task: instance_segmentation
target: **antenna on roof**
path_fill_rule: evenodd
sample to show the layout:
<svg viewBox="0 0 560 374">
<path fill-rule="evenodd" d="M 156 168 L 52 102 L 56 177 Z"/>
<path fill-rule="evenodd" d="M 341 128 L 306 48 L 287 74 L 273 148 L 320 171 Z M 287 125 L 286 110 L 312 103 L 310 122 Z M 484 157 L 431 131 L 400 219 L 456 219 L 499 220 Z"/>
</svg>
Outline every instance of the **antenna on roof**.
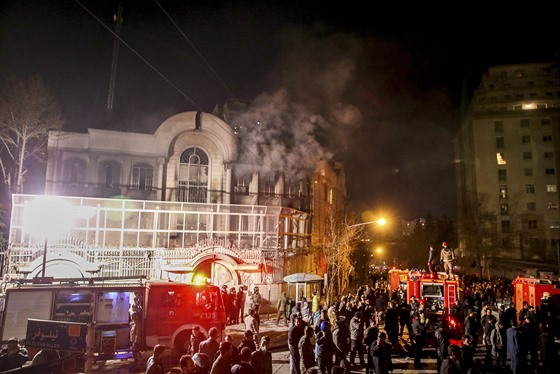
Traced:
<svg viewBox="0 0 560 374">
<path fill-rule="evenodd" d="M 118 52 L 120 44 L 120 37 L 121 27 L 123 20 L 122 14 L 123 12 L 123 6 L 119 3 L 117 11 L 117 14 L 114 14 L 113 19 L 115 23 L 115 34 L 113 50 L 112 63 L 111 71 L 110 76 L 110 82 L 108 95 L 107 108 L 107 122 L 111 122 L 112 118 L 114 97 L 116 74 L 118 58 Z"/>
</svg>

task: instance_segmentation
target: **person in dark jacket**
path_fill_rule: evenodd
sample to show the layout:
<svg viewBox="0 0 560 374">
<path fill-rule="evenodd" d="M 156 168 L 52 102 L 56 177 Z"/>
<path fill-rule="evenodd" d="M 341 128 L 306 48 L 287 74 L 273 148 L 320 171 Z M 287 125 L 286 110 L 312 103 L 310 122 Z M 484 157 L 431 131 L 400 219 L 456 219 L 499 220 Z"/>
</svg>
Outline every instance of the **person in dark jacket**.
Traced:
<svg viewBox="0 0 560 374">
<path fill-rule="evenodd" d="M 250 362 L 252 353 L 248 347 L 244 347 L 240 353 L 241 358 L 241 362 L 232 366 L 231 369 L 231 374 L 257 374 L 257 371 L 253 367 Z"/>
<path fill-rule="evenodd" d="M 336 320 L 335 325 L 332 330 L 333 341 L 335 348 L 335 362 L 338 364 L 347 357 L 350 350 L 350 335 L 349 330 L 346 324 L 346 318 L 343 316 L 339 316 Z"/>
<path fill-rule="evenodd" d="M 298 344 L 298 349 L 300 357 L 300 369 L 301 373 L 306 373 L 308 369 L 316 366 L 314 345 L 311 339 L 313 338 L 314 332 L 313 327 L 309 326 L 305 326 L 305 334 L 300 340 Z"/>
<path fill-rule="evenodd" d="M 397 304 L 395 302 L 391 302 L 388 306 L 385 317 L 385 330 L 388 336 L 389 343 L 395 344 L 398 340 L 399 330 L 399 324 Z"/>
<path fill-rule="evenodd" d="M 266 335 L 261 338 L 260 345 L 255 352 L 252 353 L 251 358 L 251 364 L 256 371 L 260 374 L 273 374 L 272 355 L 268 348 L 270 343 L 270 337 Z"/>
<path fill-rule="evenodd" d="M 290 353 L 290 374 L 302 374 L 300 370 L 300 362 L 301 358 L 299 354 L 299 350 L 298 348 L 300 339 L 304 336 L 305 332 L 305 325 L 303 321 L 303 317 L 301 313 L 298 313 L 295 317 L 295 321 L 289 329 L 288 334 L 288 345 Z"/>
<path fill-rule="evenodd" d="M 367 358 L 366 369 L 366 374 L 373 374 L 374 367 L 373 360 L 373 356 L 371 356 L 371 352 L 370 348 L 373 343 L 377 340 L 379 333 L 379 328 L 374 318 L 370 322 L 370 326 L 366 329 L 364 338 L 364 342 L 366 349 Z"/>
<path fill-rule="evenodd" d="M 416 313 L 413 320 L 412 325 L 412 332 L 414 336 L 414 347 L 415 351 L 414 358 L 414 366 L 417 370 L 422 368 L 421 361 L 424 345 L 426 333 L 426 326 L 430 319 L 425 319 L 424 323 L 421 321 L 420 314 Z"/>
<path fill-rule="evenodd" d="M 404 300 L 399 306 L 399 322 L 400 326 L 399 335 L 402 339 L 404 332 L 404 328 L 406 325 L 407 331 L 412 344 L 414 338 L 413 334 L 412 325 L 412 306 Z"/>
<path fill-rule="evenodd" d="M 333 355 L 335 349 L 330 325 L 330 321 L 323 321 L 320 325 L 320 330 L 316 334 L 316 349 L 317 362 L 320 370 L 322 374 L 327 374 L 331 372 L 333 365 Z"/>
<path fill-rule="evenodd" d="M 254 340 L 253 333 L 251 330 L 246 330 L 244 334 L 244 338 L 243 339 L 237 348 L 238 352 L 240 353 L 242 349 L 242 348 L 246 347 L 250 348 L 251 352 L 257 351 L 256 350 L 256 345 Z"/>
<path fill-rule="evenodd" d="M 445 319 L 442 319 L 439 323 L 437 328 L 434 333 L 436 344 L 436 349 L 437 361 L 436 363 L 437 373 L 440 373 L 441 366 L 443 361 L 448 357 L 448 348 L 450 344 L 449 335 L 446 330 L 446 326 Z"/>
<path fill-rule="evenodd" d="M 234 348 L 232 343 L 228 341 L 225 341 L 220 343 L 219 353 L 220 351 L 218 358 L 214 362 L 211 369 L 210 374 L 231 374 L 231 356 Z"/>
<path fill-rule="evenodd" d="M 391 356 L 392 350 L 391 344 L 386 341 L 386 335 L 384 332 L 380 332 L 377 340 L 372 344 L 371 348 L 371 355 L 375 358 L 377 369 L 375 372 L 377 374 L 387 374 L 391 371 L 393 371 L 393 364 Z"/>
<path fill-rule="evenodd" d="M 207 355 L 211 360 L 211 365 L 215 356 L 219 349 L 220 341 L 219 343 L 220 336 L 219 338 L 219 333 L 216 327 L 212 327 L 209 331 L 209 338 L 201 342 L 199 346 L 199 353 L 203 353 Z"/>
<path fill-rule="evenodd" d="M 507 355 L 511 358 L 510 367 L 513 374 L 518 374 L 520 371 L 520 361 L 519 338 L 519 333 L 516 324 L 516 320 L 512 319 L 510 322 L 511 327 L 506 330 L 507 342 Z"/>
<path fill-rule="evenodd" d="M 22 367 L 29 358 L 29 355 L 27 349 L 19 345 L 19 340 L 15 337 L 11 337 L 7 343 L 7 347 L 2 349 L 0 352 L 0 371 L 5 371 Z"/>
<path fill-rule="evenodd" d="M 551 330 L 550 326 L 547 324 L 542 326 L 543 331 L 539 338 L 539 343 L 541 355 L 542 369 L 542 374 L 548 374 L 557 373 L 558 368 L 557 366 L 557 362 L 555 362 L 557 354 L 557 349 L 554 337 Z"/>
<path fill-rule="evenodd" d="M 448 348 L 448 356 L 443 362 L 439 374 L 463 374 L 463 371 L 461 370 L 462 362 L 462 350 L 458 345 L 452 344 Z"/>
<path fill-rule="evenodd" d="M 197 325 L 193 327 L 192 332 L 190 338 L 190 344 L 189 351 L 191 355 L 191 356 L 199 352 L 199 346 L 202 341 L 206 340 L 206 336 L 201 332 L 200 327 Z"/>
</svg>

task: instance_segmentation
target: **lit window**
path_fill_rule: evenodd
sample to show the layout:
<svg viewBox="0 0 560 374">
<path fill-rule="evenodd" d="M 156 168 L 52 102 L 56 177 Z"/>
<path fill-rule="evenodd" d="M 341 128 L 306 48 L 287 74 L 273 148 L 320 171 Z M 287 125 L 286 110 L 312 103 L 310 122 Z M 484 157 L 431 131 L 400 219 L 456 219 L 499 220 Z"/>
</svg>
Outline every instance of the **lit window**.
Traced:
<svg viewBox="0 0 560 374">
<path fill-rule="evenodd" d="M 557 192 L 557 185 L 555 184 L 551 184 L 546 186 L 547 192 Z"/>
<path fill-rule="evenodd" d="M 508 189 L 507 185 L 500 185 L 499 188 L 499 192 L 500 198 L 504 199 L 507 198 L 508 190 Z"/>
<path fill-rule="evenodd" d="M 534 194 L 535 192 L 535 188 L 534 184 L 526 184 L 525 187 L 525 192 L 529 194 Z"/>
<path fill-rule="evenodd" d="M 550 227 L 551 229 L 560 228 L 560 221 L 550 221 Z"/>
<path fill-rule="evenodd" d="M 501 215 L 508 215 L 508 204 L 506 203 L 501 203 L 500 207 Z"/>
<path fill-rule="evenodd" d="M 557 210 L 558 208 L 558 203 L 554 202 L 550 202 L 547 204 L 548 210 Z"/>
<path fill-rule="evenodd" d="M 506 161 L 505 158 L 504 153 L 502 153 L 498 152 L 496 156 L 497 156 L 497 161 L 498 165 L 506 165 Z"/>
</svg>

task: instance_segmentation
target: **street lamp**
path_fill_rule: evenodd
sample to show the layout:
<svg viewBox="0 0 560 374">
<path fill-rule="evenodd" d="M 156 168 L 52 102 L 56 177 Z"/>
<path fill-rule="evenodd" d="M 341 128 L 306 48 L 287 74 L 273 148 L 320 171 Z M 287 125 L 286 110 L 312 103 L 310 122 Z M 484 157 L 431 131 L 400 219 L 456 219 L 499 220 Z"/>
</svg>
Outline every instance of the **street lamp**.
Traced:
<svg viewBox="0 0 560 374">
<path fill-rule="evenodd" d="M 43 245 L 43 253 L 42 260 L 41 277 L 45 278 L 48 247 L 49 240 L 55 240 L 66 234 L 73 224 L 75 214 L 69 203 L 65 200 L 55 196 L 43 195 L 45 196 L 39 196 L 24 207 L 22 224 L 24 231 L 29 237 L 30 242 L 34 239 L 38 242 L 40 241 Z"/>
<path fill-rule="evenodd" d="M 381 226 L 385 225 L 386 223 L 386 219 L 382 218 L 379 219 L 365 222 L 351 225 L 347 227 L 355 227 L 367 225 L 372 224 L 377 224 Z"/>
</svg>

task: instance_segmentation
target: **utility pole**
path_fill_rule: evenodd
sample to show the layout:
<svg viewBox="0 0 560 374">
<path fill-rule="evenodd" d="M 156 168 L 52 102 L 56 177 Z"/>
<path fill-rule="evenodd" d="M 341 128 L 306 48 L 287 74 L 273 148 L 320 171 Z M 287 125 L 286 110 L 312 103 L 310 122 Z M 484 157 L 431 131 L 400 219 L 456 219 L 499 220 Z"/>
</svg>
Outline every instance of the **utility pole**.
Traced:
<svg viewBox="0 0 560 374">
<path fill-rule="evenodd" d="M 108 96 L 107 107 L 107 122 L 110 123 L 112 119 L 114 96 L 115 86 L 116 74 L 118 59 L 118 54 L 120 43 L 120 39 L 121 27 L 123 20 L 122 14 L 123 12 L 123 8 L 121 4 L 118 5 L 117 13 L 113 17 L 115 24 L 115 36 L 113 49 L 112 64 L 110 76 L 110 80 Z"/>
</svg>

